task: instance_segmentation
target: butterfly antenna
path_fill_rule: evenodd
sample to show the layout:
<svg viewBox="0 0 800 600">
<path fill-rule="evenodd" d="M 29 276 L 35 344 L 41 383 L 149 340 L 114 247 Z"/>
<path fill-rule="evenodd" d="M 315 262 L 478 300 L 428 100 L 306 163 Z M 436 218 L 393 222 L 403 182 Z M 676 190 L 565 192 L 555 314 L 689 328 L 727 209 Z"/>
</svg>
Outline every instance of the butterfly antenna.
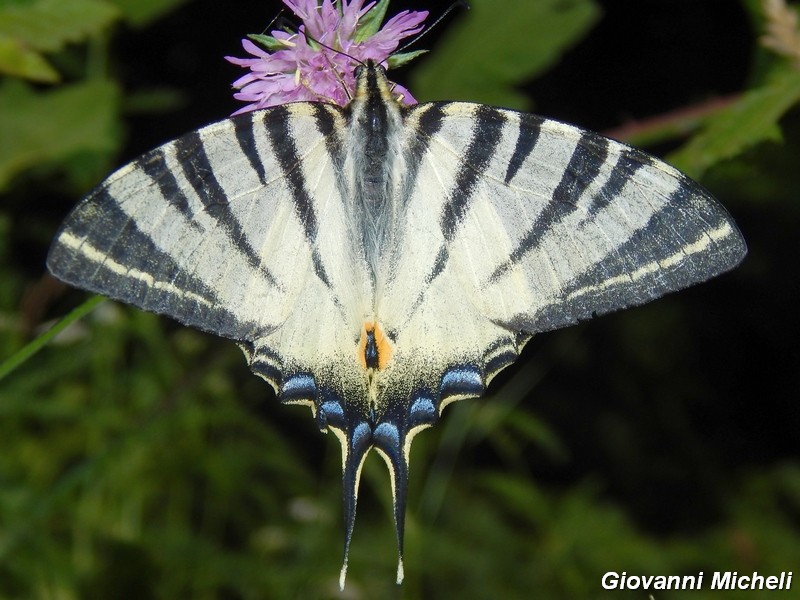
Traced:
<svg viewBox="0 0 800 600">
<path fill-rule="evenodd" d="M 330 69 L 331 70 L 347 96 L 348 100 L 352 100 L 353 98 L 343 77 L 339 70 L 335 66 L 327 54 L 323 54 L 324 57 Z M 356 61 L 360 63 L 362 61 Z"/>
<path fill-rule="evenodd" d="M 468 10 L 472 7 L 464 0 L 456 0 L 429 26 L 422 31 L 411 40 L 396 50 L 393 54 L 401 53 L 416 43 L 425 35 L 436 27 L 450 13 L 457 8 L 462 8 Z"/>
<path fill-rule="evenodd" d="M 262 31 L 262 35 L 268 31 L 272 29 L 273 25 L 277 22 L 283 22 L 285 19 L 284 14 L 284 10 L 285 9 L 281 8 L 272 20 Z M 280 29 L 282 28 L 279 24 L 278 27 Z"/>
<path fill-rule="evenodd" d="M 303 35 L 310 41 L 330 51 L 343 56 L 365 67 L 364 62 L 345 52 L 332 47 L 311 36 L 307 31 L 302 31 Z M 299 29 L 291 20 L 280 16 L 273 20 L 273 24 L 278 21 L 278 28 L 294 35 L 300 34 Z M 343 88 L 348 99 L 352 100 L 352 96 L 340 72 L 330 60 L 326 54 L 323 54 L 331 70 Z M 334 99 L 329 99 L 330 102 L 335 103 Z"/>
<path fill-rule="evenodd" d="M 351 55 L 346 52 L 339 50 L 328 45 L 320 41 L 304 31 L 303 33 L 307 39 L 330 51 L 343 56 L 365 67 L 366 63 Z"/>
</svg>

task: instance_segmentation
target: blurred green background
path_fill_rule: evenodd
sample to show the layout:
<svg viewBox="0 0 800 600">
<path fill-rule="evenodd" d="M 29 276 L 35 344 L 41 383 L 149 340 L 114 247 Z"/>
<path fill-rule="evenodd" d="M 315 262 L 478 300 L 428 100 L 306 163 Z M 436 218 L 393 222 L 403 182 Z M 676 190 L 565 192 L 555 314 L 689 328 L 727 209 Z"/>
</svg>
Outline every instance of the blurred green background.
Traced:
<svg viewBox="0 0 800 600">
<path fill-rule="evenodd" d="M 761 0 L 473 0 L 471 11 L 458 11 L 419 44 L 433 52 L 393 75 L 422 100 L 460 98 L 528 109 L 623 139 L 666 158 L 706 185 L 732 211 L 751 249 L 738 271 L 634 310 L 533 339 L 519 361 L 495 380 L 487 397 L 451 406 L 439 426 L 420 435 L 414 444 L 406 542 L 406 582 L 397 588 L 388 476 L 381 461 L 372 455 L 365 468 L 346 591 L 336 589 L 342 549 L 340 451 L 334 436 L 320 436 L 306 409 L 279 406 L 267 384 L 250 374 L 235 345 L 107 301 L 0 380 L 0 598 L 220 598 L 647 598 L 647 591 L 603 591 L 603 573 L 687 575 L 717 571 L 775 574 L 796 568 L 794 587 L 800 589 L 800 504 L 797 232 L 800 224 L 800 33 L 785 13 L 766 14 Z M 13 354 L 87 298 L 46 276 L 43 257 L 59 223 L 71 207 L 110 170 L 150 148 L 236 110 L 229 84 L 242 73 L 221 57 L 242 54 L 240 38 L 264 30 L 280 8 L 275 1 L 151 0 L 0 0 L 0 362 Z M 797 591 L 705 591 L 654 591 L 655 599 L 794 598 Z M 411 7 L 439 14 L 450 2 L 395 2 L 388 13 Z M 768 48 L 759 40 L 771 26 L 779 42 Z"/>
</svg>

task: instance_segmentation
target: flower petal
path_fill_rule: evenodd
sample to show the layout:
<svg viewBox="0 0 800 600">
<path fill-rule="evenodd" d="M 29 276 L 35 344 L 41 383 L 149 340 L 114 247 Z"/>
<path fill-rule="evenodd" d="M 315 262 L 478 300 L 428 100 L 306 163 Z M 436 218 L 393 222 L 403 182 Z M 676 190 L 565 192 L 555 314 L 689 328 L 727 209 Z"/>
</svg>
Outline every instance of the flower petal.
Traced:
<svg viewBox="0 0 800 600">
<path fill-rule="evenodd" d="M 235 114 L 299 100 L 333 102 L 342 106 L 349 102 L 355 90 L 354 69 L 359 61 L 372 60 L 385 65 L 388 57 L 398 47 L 401 40 L 422 31 L 422 23 L 429 14 L 424 11 L 404 11 L 389 19 L 382 28 L 369 38 L 356 42 L 355 38 L 360 19 L 376 6 L 376 0 L 283 0 L 285 5 L 303 22 L 295 33 L 277 30 L 271 32 L 271 37 L 282 43 L 282 49 L 270 51 L 258 46 L 249 39 L 242 39 L 242 45 L 249 58 L 226 56 L 226 61 L 249 70 L 234 82 L 234 98 L 251 104 L 237 110 Z M 407 89 L 396 85 L 393 92 L 407 105 L 416 102 Z"/>
</svg>

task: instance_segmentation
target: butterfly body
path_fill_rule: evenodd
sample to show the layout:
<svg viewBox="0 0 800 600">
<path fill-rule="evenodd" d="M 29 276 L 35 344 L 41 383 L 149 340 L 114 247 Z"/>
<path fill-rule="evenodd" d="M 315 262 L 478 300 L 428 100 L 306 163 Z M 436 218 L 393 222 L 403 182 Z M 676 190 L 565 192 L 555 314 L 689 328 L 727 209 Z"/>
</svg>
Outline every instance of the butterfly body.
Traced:
<svg viewBox="0 0 800 600">
<path fill-rule="evenodd" d="M 744 241 L 726 211 L 706 191 L 673 168 L 637 150 L 586 131 L 538 116 L 468 103 L 445 102 L 400 106 L 382 69 L 369 61 L 357 71 L 357 92 L 348 107 L 313 102 L 289 104 L 228 119 L 167 143 L 113 174 L 75 208 L 58 233 L 47 261 L 52 272 L 62 280 L 239 342 L 254 372 L 271 383 L 283 402 L 310 405 L 320 429 L 333 431 L 342 443 L 347 556 L 354 520 L 360 470 L 368 451 L 374 447 L 389 466 L 394 497 L 394 514 L 401 553 L 410 446 L 415 434 L 436 422 L 447 403 L 481 394 L 495 374 L 514 360 L 531 335 L 646 301 L 709 278 L 735 266 L 746 253 Z"/>
</svg>

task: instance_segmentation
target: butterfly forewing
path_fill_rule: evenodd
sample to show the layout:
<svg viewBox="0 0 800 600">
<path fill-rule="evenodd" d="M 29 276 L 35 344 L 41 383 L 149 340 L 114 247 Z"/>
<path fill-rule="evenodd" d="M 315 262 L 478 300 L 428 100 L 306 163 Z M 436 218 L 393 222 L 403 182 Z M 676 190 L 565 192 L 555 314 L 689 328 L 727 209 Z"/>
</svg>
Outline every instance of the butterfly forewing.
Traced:
<svg viewBox="0 0 800 600">
<path fill-rule="evenodd" d="M 516 112 L 459 103 L 438 106 L 445 116 L 425 155 L 431 173 L 449 173 L 452 179 L 437 177 L 444 203 L 440 214 L 449 267 L 458 270 L 463 302 L 477 305 L 478 313 L 499 326 L 532 334 L 643 302 L 714 276 L 737 265 L 746 251 L 742 237 L 725 209 L 700 186 L 666 164 L 625 145 L 562 123 Z M 460 194 L 458 177 L 452 173 L 454 164 L 474 172 L 470 195 Z M 411 195 L 411 201 L 425 202 L 423 192 Z M 425 104 L 411 110 L 430 110 Z"/>
<path fill-rule="evenodd" d="M 69 283 L 175 318 L 181 322 L 232 339 L 252 342 L 276 335 L 276 352 L 317 359 L 325 341 L 343 328 L 343 320 L 352 318 L 354 299 L 364 300 L 353 287 L 366 280 L 350 248 L 340 242 L 323 256 L 320 247 L 351 237 L 339 188 L 327 184 L 335 175 L 312 105 L 300 104 L 222 121 L 160 147 L 114 173 L 75 209 L 63 224 L 48 257 L 49 270 Z M 337 323 L 326 336 L 307 326 L 303 337 L 282 327 L 300 311 L 307 322 Z M 287 148 L 286 138 L 295 142 Z"/>
</svg>

